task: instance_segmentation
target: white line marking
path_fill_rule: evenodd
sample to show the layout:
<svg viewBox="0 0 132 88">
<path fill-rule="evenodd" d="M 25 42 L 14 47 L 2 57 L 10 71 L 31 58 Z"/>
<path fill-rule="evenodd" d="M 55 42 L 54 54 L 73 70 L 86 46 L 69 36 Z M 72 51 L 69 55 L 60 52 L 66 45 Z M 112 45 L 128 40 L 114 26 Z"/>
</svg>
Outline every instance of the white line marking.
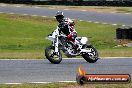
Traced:
<svg viewBox="0 0 132 88">
<path fill-rule="evenodd" d="M 100 22 L 93 22 L 98 24 Z"/>
<path fill-rule="evenodd" d="M 10 60 L 14 61 L 17 60 L 15 61 L 20 60 L 28 60 L 26 61 L 31 60 L 47 60 L 45 59 L 0 59 L 1 60 Z M 62 58 L 65 59 L 71 59 L 69 60 L 74 59 L 72 60 L 80 59 L 84 59 L 82 58 Z"/>
<path fill-rule="evenodd" d="M 25 15 L 29 15 L 27 14 L 22 14 Z"/>
<path fill-rule="evenodd" d="M 124 13 L 127 14 L 132 14 L 130 13 Z"/>
<path fill-rule="evenodd" d="M 118 24 L 111 24 L 115 26 Z"/>
<path fill-rule="evenodd" d="M 125 58 L 132 59 L 132 57 L 101 57 L 99 58 L 108 59 L 125 59 L 123 58 L 127 59 Z"/>
<path fill-rule="evenodd" d="M 17 84 L 23 84 L 21 83 L 1 83 L 4 84 L 10 84 L 8 85 Z"/>
<path fill-rule="evenodd" d="M 127 25 L 122 25 L 123 27 Z"/>
<path fill-rule="evenodd" d="M 15 6 L 18 7 L 22 7 L 20 6 Z"/>
<path fill-rule="evenodd" d="M 14 13 L 8 13 L 11 14 L 16 14 Z"/>
<path fill-rule="evenodd" d="M 78 21 L 82 21 L 84 20 L 80 20 Z"/>
<path fill-rule="evenodd" d="M 124 14 L 132 14 L 130 13 L 121 13 Z M 109 12 L 112 13 L 118 13 L 116 12 Z"/>
<path fill-rule="evenodd" d="M 80 10 L 83 11 L 88 11 L 86 10 Z"/>
<path fill-rule="evenodd" d="M 41 16 L 44 17 L 48 17 L 46 16 Z"/>
<path fill-rule="evenodd" d="M 104 24 L 109 24 L 107 23 L 101 23 Z"/>
<path fill-rule="evenodd" d="M 113 13 L 117 13 L 115 12 L 110 12 Z"/>
<path fill-rule="evenodd" d="M 77 82 L 75 81 L 57 81 L 60 82 Z"/>
<path fill-rule="evenodd" d="M 37 15 L 30 15 L 33 16 L 39 16 Z"/>
<path fill-rule="evenodd" d="M 36 8 L 41 8 L 39 7 L 33 7 Z"/>
<path fill-rule="evenodd" d="M 68 9 L 63 9 L 66 10 L 70 10 Z"/>
<path fill-rule="evenodd" d="M 47 59 L 0 59 L 1 60 L 11 60 L 15 61 L 16 60 L 16 61 L 21 60 L 45 60 Z M 113 59 L 117 58 L 118 59 L 123 58 L 127 58 L 132 59 L 132 57 L 100 57 L 98 58 L 109 59 Z M 62 59 L 71 60 L 76 60 L 80 59 L 80 60 L 84 58 L 64 58 Z"/>
<path fill-rule="evenodd" d="M 77 81 L 57 81 L 55 82 L 30 82 L 18 83 L 0 83 L 3 84 L 19 84 L 30 83 L 35 84 L 33 83 L 37 84 L 41 84 L 54 83 L 68 83 L 72 82 L 72 83 Z"/>
<path fill-rule="evenodd" d="M 84 58 L 62 58 L 68 60 L 70 59 L 71 60 L 83 59 Z"/>
<path fill-rule="evenodd" d="M 42 83 L 40 84 L 45 83 L 43 84 L 48 83 L 53 83 L 51 82 L 28 82 L 31 83 L 37 83 L 35 84 Z"/>
<path fill-rule="evenodd" d="M 56 82 L 28 82 L 31 83 L 54 83 L 63 82 L 67 83 L 70 82 L 77 82 L 75 81 L 58 81 Z"/>
<path fill-rule="evenodd" d="M 93 21 L 89 21 L 87 22 L 91 22 Z"/>
<path fill-rule="evenodd" d="M 0 12 L 0 13 L 4 13 L 5 12 Z"/>
</svg>

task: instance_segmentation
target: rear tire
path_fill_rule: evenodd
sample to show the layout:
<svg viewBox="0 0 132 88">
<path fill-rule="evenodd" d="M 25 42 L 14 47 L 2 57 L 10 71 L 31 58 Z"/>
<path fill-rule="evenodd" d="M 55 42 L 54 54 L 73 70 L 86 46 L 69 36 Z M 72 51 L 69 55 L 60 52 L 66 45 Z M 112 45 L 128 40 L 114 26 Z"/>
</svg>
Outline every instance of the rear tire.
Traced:
<svg viewBox="0 0 132 88">
<path fill-rule="evenodd" d="M 54 52 L 55 47 L 54 46 L 49 46 L 45 49 L 45 55 L 46 57 L 51 63 L 53 63 L 53 64 L 59 64 L 62 61 L 62 55 L 59 49 L 59 55 L 55 55 L 53 52 Z M 57 59 L 54 56 L 57 56 Z M 51 51 L 51 52 L 50 51 Z M 53 51 L 53 52 L 52 52 Z M 50 53 L 50 54 L 49 53 Z M 51 53 L 52 53 L 52 54 Z M 51 54 L 51 55 L 50 54 Z"/>
<path fill-rule="evenodd" d="M 95 63 L 99 58 L 98 57 L 98 53 L 96 49 L 91 45 L 87 45 L 83 46 L 83 49 L 86 48 L 92 48 L 92 52 L 94 55 L 95 56 L 91 56 L 87 53 L 82 54 L 82 56 L 87 62 L 91 63 Z"/>
</svg>

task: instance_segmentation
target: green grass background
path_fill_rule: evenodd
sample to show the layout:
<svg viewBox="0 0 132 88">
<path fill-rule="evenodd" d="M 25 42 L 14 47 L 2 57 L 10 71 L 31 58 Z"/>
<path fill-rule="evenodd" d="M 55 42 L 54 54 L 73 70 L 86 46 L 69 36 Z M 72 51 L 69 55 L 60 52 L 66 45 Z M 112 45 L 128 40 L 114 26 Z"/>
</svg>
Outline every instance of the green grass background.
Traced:
<svg viewBox="0 0 132 88">
<path fill-rule="evenodd" d="M 49 18 L 41 17 L 37 17 L 18 15 L 0 14 L 0 58 L 25 58 L 25 59 L 29 58 L 33 58 L 37 59 L 44 58 L 44 48 L 52 43 L 50 41 L 45 39 L 45 37 L 55 29 L 57 24 L 56 20 L 52 18 L 48 17 Z M 124 47 L 119 48 L 115 48 L 115 47 L 117 44 L 117 42 L 115 40 L 115 29 L 120 26 L 105 25 L 101 24 L 90 23 L 88 22 L 75 20 L 76 26 L 75 26 L 77 33 L 78 31 L 78 36 L 82 36 L 91 37 L 93 38 L 89 38 L 89 42 L 96 47 L 99 52 L 100 56 L 132 56 L 132 48 Z"/>
<path fill-rule="evenodd" d="M 39 84 L 31 84 L 26 83 L 22 84 L 16 84 L 18 85 L 12 84 L 13 85 L 9 84 L 6 85 L 2 84 L 1 83 L 0 88 L 132 88 L 132 83 L 126 83 L 122 84 L 124 83 L 112 84 L 91 84 L 79 85 L 76 83 L 53 83 Z"/>
</svg>

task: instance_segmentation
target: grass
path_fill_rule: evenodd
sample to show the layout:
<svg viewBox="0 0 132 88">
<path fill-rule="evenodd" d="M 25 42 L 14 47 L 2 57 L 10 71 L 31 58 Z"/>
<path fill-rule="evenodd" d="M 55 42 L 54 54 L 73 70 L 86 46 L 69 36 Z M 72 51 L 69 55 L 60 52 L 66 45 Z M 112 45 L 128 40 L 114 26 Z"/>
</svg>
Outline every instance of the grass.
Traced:
<svg viewBox="0 0 132 88">
<path fill-rule="evenodd" d="M 122 8 L 118 8 L 115 10 L 122 13 L 126 12 L 124 13 L 132 13 L 132 8 L 130 7 L 123 7 Z"/>
<path fill-rule="evenodd" d="M 31 16 L 23 16 L 2 14 L 0 18 L 1 19 L 0 22 L 1 26 L 0 24 L 0 48 L 3 50 L 17 50 L 15 51 L 24 50 L 38 50 L 42 49 L 43 45 L 48 45 L 49 42 L 45 42 L 44 39 L 49 33 L 53 31 L 54 26 L 51 25 L 54 25 L 53 20 L 54 19 L 48 18 L 44 18 L 42 19 L 38 17 L 34 17 L 33 20 Z"/>
<path fill-rule="evenodd" d="M 56 20 L 50 17 L 46 18 L 47 17 L 37 17 L 18 15 L 4 14 L 0 14 L 0 58 L 4 59 L 5 58 L 10 58 L 8 59 L 15 58 L 15 59 L 19 58 L 30 59 L 28 58 L 39 59 L 44 58 L 44 54 L 43 56 L 45 46 L 46 47 L 52 43 L 44 38 L 55 29 L 57 24 Z M 132 55 L 132 48 L 122 47 L 115 48 L 115 47 L 117 44 L 117 42 L 115 40 L 115 29 L 120 26 L 105 25 L 101 24 L 91 23 L 88 22 L 75 20 L 76 26 L 76 31 L 78 32 L 78 36 L 82 36 L 91 37 L 93 38 L 89 38 L 90 43 L 96 47 L 100 54 L 100 56 L 126 56 L 131 57 Z"/>
<path fill-rule="evenodd" d="M 48 83 L 46 84 L 25 84 L 11 85 L 3 85 L 5 84 L 1 85 L 0 84 L 0 88 L 57 88 L 64 87 L 68 85 L 74 85 L 74 83 Z"/>
<path fill-rule="evenodd" d="M 0 84 L 0 88 L 132 88 L 132 83 L 124 84 L 86 84 L 82 86 L 81 86 L 76 83 L 48 83 L 46 84 L 25 84 L 11 85 L 12 84 L 8 85 L 3 85 L 5 84 L 1 85 Z"/>
</svg>

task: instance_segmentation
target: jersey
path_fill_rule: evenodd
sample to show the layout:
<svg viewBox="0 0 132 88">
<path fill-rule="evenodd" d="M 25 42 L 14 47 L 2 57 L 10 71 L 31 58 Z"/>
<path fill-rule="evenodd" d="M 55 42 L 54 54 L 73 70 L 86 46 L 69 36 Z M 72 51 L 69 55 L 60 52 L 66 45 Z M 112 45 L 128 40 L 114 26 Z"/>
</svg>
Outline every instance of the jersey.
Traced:
<svg viewBox="0 0 132 88">
<path fill-rule="evenodd" d="M 64 18 L 62 22 L 60 23 L 59 23 L 58 27 L 60 28 L 59 32 L 62 33 L 63 33 L 68 36 L 71 32 L 76 32 L 74 28 L 75 23 L 74 22 L 74 21 L 69 18 Z"/>
</svg>

